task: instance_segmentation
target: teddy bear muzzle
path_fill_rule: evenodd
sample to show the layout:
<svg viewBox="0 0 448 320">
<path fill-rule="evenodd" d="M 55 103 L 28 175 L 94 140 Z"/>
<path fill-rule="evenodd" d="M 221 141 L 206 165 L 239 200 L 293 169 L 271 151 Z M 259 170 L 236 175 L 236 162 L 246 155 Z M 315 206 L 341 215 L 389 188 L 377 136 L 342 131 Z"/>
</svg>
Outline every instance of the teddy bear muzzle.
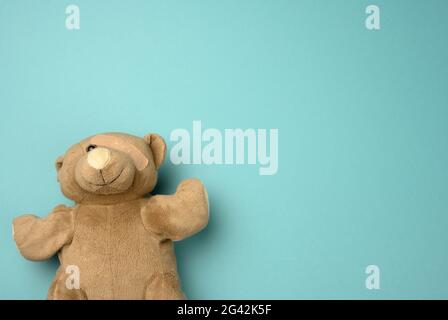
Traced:
<svg viewBox="0 0 448 320">
<path fill-rule="evenodd" d="M 98 147 L 90 151 L 80 159 L 76 166 L 75 173 L 75 179 L 79 186 L 86 191 L 98 194 L 114 194 L 123 192 L 129 189 L 133 182 L 135 174 L 135 166 L 129 156 L 122 152 L 102 147 Z"/>
</svg>

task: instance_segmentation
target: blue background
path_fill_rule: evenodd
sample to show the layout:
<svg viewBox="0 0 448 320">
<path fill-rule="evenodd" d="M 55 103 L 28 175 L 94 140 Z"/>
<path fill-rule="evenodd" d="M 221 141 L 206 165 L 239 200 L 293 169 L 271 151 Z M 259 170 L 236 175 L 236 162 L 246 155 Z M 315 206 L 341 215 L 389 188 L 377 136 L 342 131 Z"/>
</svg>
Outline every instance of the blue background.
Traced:
<svg viewBox="0 0 448 320">
<path fill-rule="evenodd" d="M 11 221 L 17 215 L 29 212 L 44 216 L 58 203 L 72 204 L 59 191 L 53 161 L 72 144 L 89 135 L 106 131 L 121 131 L 141 135 L 156 131 L 168 139 L 173 128 L 191 129 L 193 119 L 202 121 L 203 128 L 279 128 L 279 172 L 273 176 L 258 176 L 258 166 L 174 165 L 167 161 L 160 173 L 158 192 L 171 193 L 181 180 L 195 175 L 204 181 L 210 193 L 211 219 L 208 228 L 198 235 L 175 245 L 184 290 L 189 298 L 343 298 L 448 298 L 448 169 L 448 86 L 447 1 L 342 1 L 231 0 L 151 1 L 34 1 L 0 0 L 0 135 L 1 139 L 0 202 L 0 299 L 44 299 L 58 263 L 56 259 L 37 263 L 27 261 L 19 255 L 11 236 Z M 366 5 L 375 4 L 381 8 L 381 31 L 369 31 L 364 27 Z M 71 32 L 65 28 L 65 7 L 77 3 L 81 12 L 81 30 Z M 364 268 L 373 263 L 381 269 L 381 290 L 366 290 Z"/>
</svg>

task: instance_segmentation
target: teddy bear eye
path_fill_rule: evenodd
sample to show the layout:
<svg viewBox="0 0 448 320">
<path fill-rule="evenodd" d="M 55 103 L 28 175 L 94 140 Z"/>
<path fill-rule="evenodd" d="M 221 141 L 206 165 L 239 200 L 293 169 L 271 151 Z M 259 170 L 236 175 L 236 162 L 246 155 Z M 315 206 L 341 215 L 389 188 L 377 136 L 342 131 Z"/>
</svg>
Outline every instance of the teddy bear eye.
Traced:
<svg viewBox="0 0 448 320">
<path fill-rule="evenodd" d="M 86 150 L 88 152 L 96 148 L 98 146 L 94 145 L 89 145 Z"/>
</svg>

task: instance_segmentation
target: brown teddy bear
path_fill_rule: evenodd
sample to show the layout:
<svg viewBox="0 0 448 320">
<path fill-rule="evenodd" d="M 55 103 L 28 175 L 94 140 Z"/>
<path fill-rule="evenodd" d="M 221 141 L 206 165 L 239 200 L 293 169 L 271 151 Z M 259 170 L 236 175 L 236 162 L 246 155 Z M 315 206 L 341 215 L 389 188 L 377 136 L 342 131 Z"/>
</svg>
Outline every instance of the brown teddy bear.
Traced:
<svg viewBox="0 0 448 320">
<path fill-rule="evenodd" d="M 46 218 L 39 218 L 33 215 L 23 215 L 13 220 L 13 232 L 16 243 L 22 255 L 29 260 L 44 260 L 58 253 L 61 264 L 48 293 L 48 299 L 181 299 L 185 297 L 180 287 L 172 241 L 181 240 L 196 233 L 206 226 L 208 219 L 208 199 L 206 190 L 199 180 L 191 179 L 181 182 L 174 195 L 160 195 L 145 197 L 156 185 L 157 171 L 164 160 L 166 152 L 166 144 L 158 134 L 150 134 L 142 138 L 120 133 L 107 133 L 90 137 L 72 146 L 63 157 L 57 158 L 56 165 L 62 193 L 76 203 L 74 207 L 59 205 Z M 70 267 L 79 270 L 79 287 L 69 286 L 68 279 Z"/>
</svg>

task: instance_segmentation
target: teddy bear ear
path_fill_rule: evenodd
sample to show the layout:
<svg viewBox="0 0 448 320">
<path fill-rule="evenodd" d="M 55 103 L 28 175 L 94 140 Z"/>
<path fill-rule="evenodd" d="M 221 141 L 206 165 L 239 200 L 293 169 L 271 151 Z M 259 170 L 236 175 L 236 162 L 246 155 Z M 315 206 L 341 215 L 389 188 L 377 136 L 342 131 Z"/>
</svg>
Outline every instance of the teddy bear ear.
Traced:
<svg viewBox="0 0 448 320">
<path fill-rule="evenodd" d="M 150 148 L 151 149 L 156 169 L 159 169 L 165 158 L 166 152 L 166 144 L 164 140 L 160 135 L 156 134 L 148 134 L 146 135 L 145 135 L 144 139 Z"/>
<path fill-rule="evenodd" d="M 64 157 L 62 156 L 60 156 L 56 159 L 55 164 L 56 170 L 59 171 L 62 167 L 64 159 Z"/>
</svg>

